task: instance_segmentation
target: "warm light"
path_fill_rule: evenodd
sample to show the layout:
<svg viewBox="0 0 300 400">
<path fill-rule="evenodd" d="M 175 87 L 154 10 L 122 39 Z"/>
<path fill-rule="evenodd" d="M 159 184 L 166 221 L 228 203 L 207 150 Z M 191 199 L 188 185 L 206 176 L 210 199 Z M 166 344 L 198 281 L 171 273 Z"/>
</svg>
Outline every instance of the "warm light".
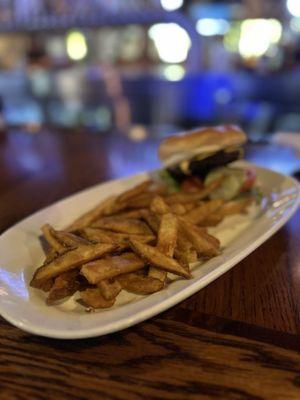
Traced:
<svg viewBox="0 0 300 400">
<path fill-rule="evenodd" d="M 191 40 L 187 32 L 182 27 L 175 23 L 159 23 L 153 25 L 149 30 L 149 36 L 154 42 L 161 60 L 167 63 L 180 63 L 186 60 L 189 50 L 191 46 Z"/>
<path fill-rule="evenodd" d="M 85 37 L 80 31 L 73 31 L 69 33 L 68 33 L 66 41 L 67 52 L 70 58 L 75 61 L 82 60 L 87 54 L 88 48 L 87 50 L 87 45 Z"/>
<path fill-rule="evenodd" d="M 163 8 L 167 11 L 173 11 L 178 9 L 183 5 L 184 1 L 185 0 L 161 0 L 161 4 L 162 8 Z"/>
<path fill-rule="evenodd" d="M 185 69 L 183 66 L 174 64 L 176 65 L 169 65 L 164 68 L 164 75 L 167 80 L 172 81 L 178 81 L 182 79 L 184 77 L 185 73 Z"/>
<path fill-rule="evenodd" d="M 268 50 L 272 44 L 276 44 L 280 39 L 282 34 L 282 25 L 278 20 L 274 19 L 249 19 L 242 22 L 241 29 L 241 34 L 239 44 L 239 52 L 244 58 L 259 57 L 265 54 Z"/>
<path fill-rule="evenodd" d="M 294 16 L 296 17 L 300 17 L 300 1 L 298 0 L 287 0 L 287 8 L 290 13 Z"/>
<path fill-rule="evenodd" d="M 226 34 L 229 30 L 230 29 L 230 25 L 228 21 L 224 19 L 204 18 L 197 20 L 196 28 L 199 34 L 203 35 L 204 36 L 209 36 L 222 35 Z"/>
<path fill-rule="evenodd" d="M 138 142 L 142 141 L 146 139 L 148 135 L 148 133 L 146 129 L 143 125 L 135 125 L 131 127 L 128 134 L 129 138 L 133 141 Z"/>
</svg>

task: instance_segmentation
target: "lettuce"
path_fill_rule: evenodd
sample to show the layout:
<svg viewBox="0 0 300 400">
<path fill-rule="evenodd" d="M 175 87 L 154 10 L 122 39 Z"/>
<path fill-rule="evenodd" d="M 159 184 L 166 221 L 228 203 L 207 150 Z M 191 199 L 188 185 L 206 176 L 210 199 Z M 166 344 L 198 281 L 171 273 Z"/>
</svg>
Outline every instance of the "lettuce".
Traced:
<svg viewBox="0 0 300 400">
<path fill-rule="evenodd" d="M 159 177 L 168 187 L 170 192 L 178 192 L 180 188 L 180 186 L 179 184 L 167 170 L 163 169 L 160 171 L 159 172 Z"/>
</svg>

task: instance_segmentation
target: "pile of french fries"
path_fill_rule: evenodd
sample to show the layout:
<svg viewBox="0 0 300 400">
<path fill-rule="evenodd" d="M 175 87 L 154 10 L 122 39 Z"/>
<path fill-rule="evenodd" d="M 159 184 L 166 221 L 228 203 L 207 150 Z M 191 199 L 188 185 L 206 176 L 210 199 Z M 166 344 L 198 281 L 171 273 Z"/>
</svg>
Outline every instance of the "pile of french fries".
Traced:
<svg viewBox="0 0 300 400">
<path fill-rule="evenodd" d="M 113 306 L 119 293 L 123 290 L 140 295 L 147 295 L 163 289 L 169 282 L 168 273 L 187 279 L 191 278 L 190 264 L 200 260 L 208 259 L 220 253 L 220 241 L 207 232 L 207 227 L 216 225 L 227 215 L 244 212 L 252 200 L 247 199 L 236 201 L 208 200 L 208 195 L 218 186 L 216 182 L 204 189 L 186 193 L 181 190 L 175 193 L 169 193 L 167 186 L 148 180 L 117 196 L 111 196 L 78 219 L 64 230 L 56 230 L 47 223 L 41 228 L 47 247 L 45 263 L 35 271 L 30 286 L 47 292 L 46 304 L 52 305 L 79 291 L 80 295 L 79 302 L 88 309 L 107 308 Z"/>
</svg>

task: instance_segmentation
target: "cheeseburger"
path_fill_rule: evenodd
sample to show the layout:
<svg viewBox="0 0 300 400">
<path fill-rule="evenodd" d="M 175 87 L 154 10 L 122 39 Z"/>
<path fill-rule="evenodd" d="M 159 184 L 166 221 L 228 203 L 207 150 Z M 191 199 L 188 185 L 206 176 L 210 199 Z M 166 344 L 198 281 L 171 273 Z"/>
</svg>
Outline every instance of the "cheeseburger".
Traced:
<svg viewBox="0 0 300 400">
<path fill-rule="evenodd" d="M 248 194 L 252 193 L 256 178 L 255 173 L 252 169 L 234 167 L 231 163 L 240 159 L 244 156 L 243 147 L 247 140 L 246 134 L 237 126 L 229 125 L 222 125 L 222 126 L 198 128 L 192 131 L 169 137 L 160 144 L 158 152 L 160 160 L 163 162 L 166 168 L 162 174 L 163 179 L 167 181 L 175 187 L 180 187 L 187 191 L 192 191 L 209 185 L 214 181 L 220 182 L 219 186 L 210 195 L 211 199 L 218 198 L 222 198 L 225 200 L 230 200 L 242 194 Z"/>
</svg>

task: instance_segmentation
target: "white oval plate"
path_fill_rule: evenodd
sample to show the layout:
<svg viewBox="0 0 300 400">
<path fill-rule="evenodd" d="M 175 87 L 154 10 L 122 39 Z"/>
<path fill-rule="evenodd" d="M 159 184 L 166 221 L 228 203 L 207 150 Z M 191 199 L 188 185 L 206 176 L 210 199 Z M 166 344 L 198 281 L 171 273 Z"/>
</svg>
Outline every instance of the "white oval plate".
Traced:
<svg viewBox="0 0 300 400">
<path fill-rule="evenodd" d="M 50 307 L 45 305 L 45 295 L 40 291 L 29 287 L 29 282 L 35 269 L 42 263 L 44 255 L 39 241 L 40 227 L 47 221 L 59 229 L 66 226 L 79 215 L 93 206 L 102 199 L 113 193 L 118 193 L 146 179 L 149 174 L 143 173 L 135 176 L 98 185 L 59 202 L 25 219 L 8 230 L 0 236 L 1 267 L 0 272 L 0 312 L 3 317 L 17 327 L 31 333 L 48 337 L 68 339 L 85 338 L 103 335 L 129 327 L 164 311 L 195 293 L 226 272 L 253 251 L 285 224 L 298 208 L 299 200 L 299 184 L 292 178 L 255 166 L 259 180 L 268 200 L 263 208 L 255 208 L 247 215 L 227 217 L 217 228 L 213 228 L 213 233 L 220 238 L 222 244 L 225 248 L 221 255 L 206 262 L 202 265 L 198 264 L 193 267 L 193 280 L 175 280 L 162 291 L 148 296 L 138 296 L 122 292 L 113 308 L 90 313 L 85 312 L 84 308 L 77 303 L 73 297 L 59 305 Z"/>
</svg>

